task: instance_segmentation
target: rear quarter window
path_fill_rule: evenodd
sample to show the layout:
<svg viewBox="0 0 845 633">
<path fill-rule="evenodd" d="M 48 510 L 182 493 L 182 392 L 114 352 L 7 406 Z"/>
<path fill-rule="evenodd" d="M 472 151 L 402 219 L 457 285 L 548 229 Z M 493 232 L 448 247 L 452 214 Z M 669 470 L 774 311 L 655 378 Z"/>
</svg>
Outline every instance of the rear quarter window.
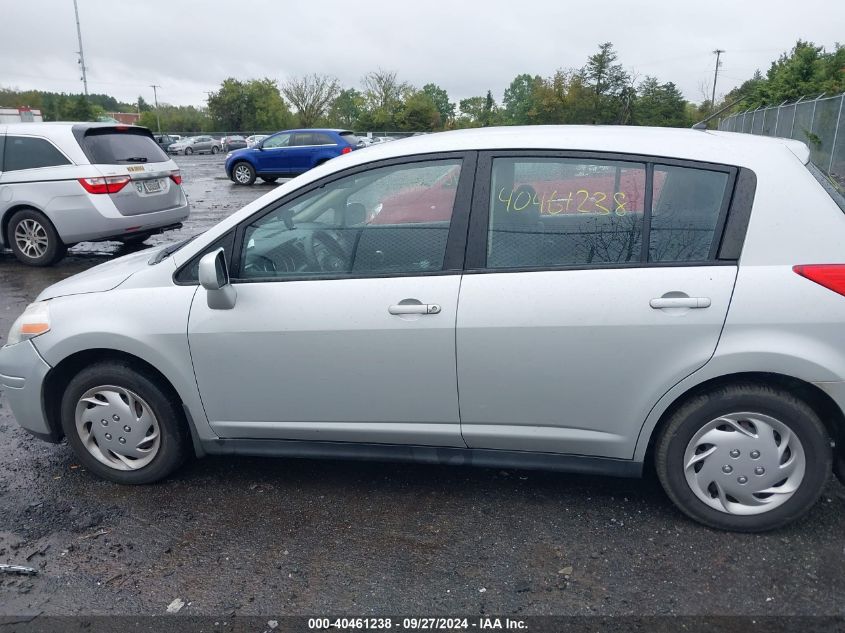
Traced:
<svg viewBox="0 0 845 633">
<path fill-rule="evenodd" d="M 167 156 L 152 137 L 138 130 L 131 130 L 119 131 L 113 128 L 96 129 L 87 130 L 81 142 L 83 150 L 92 164 L 158 163 L 169 160 Z"/>
<path fill-rule="evenodd" d="M 8 136 L 6 140 L 3 163 L 4 171 L 12 171 L 66 165 L 71 164 L 69 160 L 54 146 L 47 140 L 33 137 L 13 136 Z"/>
<path fill-rule="evenodd" d="M 845 212 L 845 178 L 828 175 L 812 163 L 808 163 L 807 167 L 811 173 L 818 181 L 843 212 Z"/>
</svg>

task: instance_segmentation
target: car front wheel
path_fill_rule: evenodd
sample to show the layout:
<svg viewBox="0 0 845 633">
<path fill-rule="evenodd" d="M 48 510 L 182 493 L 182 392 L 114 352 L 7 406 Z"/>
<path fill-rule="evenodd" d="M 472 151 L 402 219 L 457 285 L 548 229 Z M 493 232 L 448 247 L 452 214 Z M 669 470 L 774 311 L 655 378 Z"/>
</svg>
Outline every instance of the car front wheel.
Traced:
<svg viewBox="0 0 845 633">
<path fill-rule="evenodd" d="M 256 176 L 254 168 L 248 162 L 237 162 L 232 169 L 232 178 L 235 183 L 246 186 L 251 185 L 255 182 Z"/>
<path fill-rule="evenodd" d="M 216 146 L 212 146 L 211 151 L 212 154 L 216 154 L 220 151 L 218 147 L 215 145 Z"/>
<path fill-rule="evenodd" d="M 148 484 L 164 478 L 175 470 L 187 456 L 189 443 L 184 416 L 178 401 L 152 373 L 118 361 L 91 364 L 71 379 L 64 392 L 61 405 L 62 427 L 70 445 L 80 461 L 87 469 L 106 479 L 122 484 Z"/>
<path fill-rule="evenodd" d="M 184 154 L 187 155 L 193 154 L 193 149 L 189 147 L 186 147 L 184 150 Z"/>
<path fill-rule="evenodd" d="M 49 219 L 41 213 L 33 209 L 22 209 L 14 214 L 11 218 L 7 229 L 7 241 L 16 258 L 24 264 L 41 267 L 52 265 L 65 256 L 67 249 Z"/>
<path fill-rule="evenodd" d="M 811 407 L 787 391 L 760 384 L 749 383 L 723 387 L 694 397 L 678 408 L 670 417 L 656 444 L 655 463 L 658 476 L 669 497 L 687 515 L 710 527 L 745 532 L 759 532 L 784 526 L 805 514 L 818 499 L 831 471 L 832 455 L 830 439 L 824 425 Z"/>
</svg>

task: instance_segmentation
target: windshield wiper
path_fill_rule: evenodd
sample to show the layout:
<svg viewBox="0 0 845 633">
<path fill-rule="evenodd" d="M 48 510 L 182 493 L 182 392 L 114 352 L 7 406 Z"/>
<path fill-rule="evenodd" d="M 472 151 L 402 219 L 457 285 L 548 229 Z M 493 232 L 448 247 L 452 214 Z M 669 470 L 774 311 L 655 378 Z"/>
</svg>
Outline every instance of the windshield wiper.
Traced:
<svg viewBox="0 0 845 633">
<path fill-rule="evenodd" d="M 178 242 L 177 242 L 166 247 L 161 250 L 148 262 L 151 266 L 159 263 L 172 254 L 196 238 L 199 234 Z"/>
<path fill-rule="evenodd" d="M 118 159 L 117 163 L 118 162 L 139 162 L 143 163 L 148 162 L 148 158 L 144 157 L 128 157 L 126 158 Z"/>
</svg>

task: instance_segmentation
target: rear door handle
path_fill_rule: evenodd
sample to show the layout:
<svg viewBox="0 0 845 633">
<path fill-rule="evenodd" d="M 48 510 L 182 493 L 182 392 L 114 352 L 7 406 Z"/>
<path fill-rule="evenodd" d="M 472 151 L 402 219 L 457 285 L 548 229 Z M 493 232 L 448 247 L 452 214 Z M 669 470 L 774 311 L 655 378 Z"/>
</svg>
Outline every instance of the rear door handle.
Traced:
<svg viewBox="0 0 845 633">
<path fill-rule="evenodd" d="M 390 314 L 395 315 L 424 314 L 438 314 L 441 310 L 441 306 L 437 304 L 397 304 L 389 306 L 388 310 Z"/>
<path fill-rule="evenodd" d="M 661 297 L 650 299 L 650 306 L 654 309 L 679 308 L 688 308 L 695 309 L 706 308 L 711 305 L 711 299 L 708 297 Z"/>
</svg>

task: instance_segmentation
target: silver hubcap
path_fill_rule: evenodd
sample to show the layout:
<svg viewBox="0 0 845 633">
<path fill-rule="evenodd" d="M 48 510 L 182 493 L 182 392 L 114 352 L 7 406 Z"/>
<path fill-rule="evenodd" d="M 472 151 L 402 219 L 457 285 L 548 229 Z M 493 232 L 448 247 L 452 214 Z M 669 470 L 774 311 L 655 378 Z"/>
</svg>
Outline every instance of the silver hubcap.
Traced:
<svg viewBox="0 0 845 633">
<path fill-rule="evenodd" d="M 251 177 L 251 173 L 249 167 L 244 165 L 240 165 L 235 168 L 235 178 L 241 183 L 248 183 Z"/>
<path fill-rule="evenodd" d="M 43 256 L 46 252 L 48 245 L 48 237 L 45 229 L 40 223 L 32 219 L 25 219 L 15 226 L 14 237 L 15 243 L 19 250 L 26 256 L 35 259 Z"/>
<path fill-rule="evenodd" d="M 89 390 L 82 395 L 76 407 L 75 418 L 77 432 L 85 448 L 100 462 L 115 469 L 124 471 L 140 469 L 150 463 L 154 459 L 160 448 L 160 431 L 158 422 L 149 405 L 136 394 L 125 388 L 114 386 L 101 386 Z"/>
<path fill-rule="evenodd" d="M 784 423 L 767 415 L 756 413 L 733 413 L 714 419 L 702 427 L 688 444 L 684 457 L 684 466 L 687 483 L 698 498 L 710 507 L 729 514 L 742 515 L 755 515 L 770 511 L 788 501 L 798 489 L 804 477 L 806 464 L 804 450 L 799 439 Z"/>
</svg>

